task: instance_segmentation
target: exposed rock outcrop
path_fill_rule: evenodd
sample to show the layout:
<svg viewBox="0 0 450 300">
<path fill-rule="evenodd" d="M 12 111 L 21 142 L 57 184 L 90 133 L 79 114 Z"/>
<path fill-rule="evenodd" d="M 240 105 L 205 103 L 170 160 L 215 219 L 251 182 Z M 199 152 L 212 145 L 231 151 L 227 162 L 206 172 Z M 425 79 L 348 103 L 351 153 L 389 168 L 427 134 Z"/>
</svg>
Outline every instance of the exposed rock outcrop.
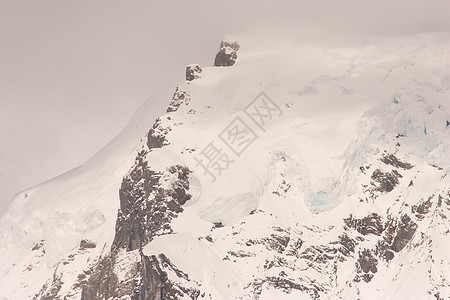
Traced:
<svg viewBox="0 0 450 300">
<path fill-rule="evenodd" d="M 378 214 L 374 213 L 371 214 L 361 219 L 357 219 L 350 215 L 350 217 L 346 219 L 344 219 L 344 221 L 347 226 L 356 230 L 363 235 L 373 234 L 379 236 L 383 232 L 383 228 L 381 220 L 381 218 Z"/>
<path fill-rule="evenodd" d="M 191 64 L 186 67 L 186 81 L 192 81 L 195 79 L 201 78 L 200 77 L 201 72 L 202 74 L 202 68 L 197 64 Z"/>
<path fill-rule="evenodd" d="M 171 232 L 170 221 L 183 211 L 182 206 L 190 197 L 187 190 L 189 189 L 188 175 L 191 171 L 186 167 L 178 165 L 169 167 L 166 171 L 176 177 L 175 181 L 169 189 L 162 188 L 160 180 L 164 173 L 151 170 L 145 158 L 145 151 L 141 151 L 136 159 L 135 165 L 129 174 L 124 179 L 119 192 L 120 198 L 120 208 L 118 214 L 116 225 L 116 233 L 112 248 L 115 252 L 118 249 L 136 250 L 145 245 L 156 235 L 166 234 Z"/>
<path fill-rule="evenodd" d="M 389 154 L 384 156 L 380 159 L 384 164 L 390 165 L 397 168 L 401 168 L 407 170 L 408 170 L 412 168 L 414 166 L 407 162 L 400 161 L 396 156 L 392 154 Z"/>
<path fill-rule="evenodd" d="M 179 87 L 177 87 L 167 110 L 168 113 L 177 111 L 182 104 L 187 105 L 188 105 L 191 99 L 189 93 Z"/>
<path fill-rule="evenodd" d="M 356 269 L 358 274 L 355 280 L 357 282 L 361 280 L 363 280 L 366 282 L 370 282 L 374 275 L 378 270 L 377 267 L 378 261 L 374 255 L 373 255 L 372 251 L 368 249 L 364 249 L 363 251 L 359 252 L 359 256 L 356 263 Z"/>
<path fill-rule="evenodd" d="M 237 57 L 237 51 L 239 50 L 240 46 L 236 41 L 229 41 L 223 40 L 220 45 L 220 48 L 218 52 L 215 57 L 214 66 L 231 66 L 235 64 Z"/>
<path fill-rule="evenodd" d="M 169 143 L 166 137 L 169 132 L 171 129 L 170 127 L 166 127 L 162 126 L 161 120 L 159 117 L 155 122 L 153 126 L 149 131 L 147 135 L 147 145 L 149 149 L 150 150 L 156 148 L 161 148 L 164 146 L 168 145 Z"/>
<path fill-rule="evenodd" d="M 373 172 L 373 173 L 371 177 L 372 180 L 376 190 L 383 193 L 387 193 L 392 191 L 399 183 L 399 178 L 402 178 L 402 175 L 396 170 L 391 171 L 393 172 L 384 172 L 379 169 L 378 169 Z"/>
</svg>

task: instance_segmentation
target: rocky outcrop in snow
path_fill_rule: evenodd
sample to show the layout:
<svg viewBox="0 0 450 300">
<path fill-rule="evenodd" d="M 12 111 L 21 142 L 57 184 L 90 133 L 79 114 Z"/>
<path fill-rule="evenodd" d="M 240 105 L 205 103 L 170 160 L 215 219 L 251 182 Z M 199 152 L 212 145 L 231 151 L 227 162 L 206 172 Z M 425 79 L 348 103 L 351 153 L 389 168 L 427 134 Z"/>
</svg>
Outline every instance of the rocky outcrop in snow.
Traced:
<svg viewBox="0 0 450 300">
<path fill-rule="evenodd" d="M 201 72 L 202 74 L 202 68 L 197 64 L 191 64 L 186 67 L 186 80 L 188 81 L 192 81 L 195 79 L 201 78 L 200 77 Z"/>
<path fill-rule="evenodd" d="M 215 68 L 205 69 L 199 82 L 183 82 L 175 90 L 165 114 L 157 119 L 132 153 L 135 160 L 126 166 L 128 170 L 113 194 L 118 194 L 119 207 L 114 207 L 114 220 L 104 220 L 99 213 L 82 215 L 85 226 L 77 233 L 74 245 L 56 265 L 45 267 L 44 263 L 52 238 L 26 227 L 16 231 L 17 235 L 27 237 L 27 251 L 11 265 L 3 263 L 12 283 L 25 289 L 36 274 L 48 274 L 34 287 L 30 287 L 25 298 L 82 300 L 113 299 L 139 300 L 158 299 L 268 299 L 290 298 L 333 299 L 408 298 L 411 292 L 424 299 L 444 299 L 450 296 L 449 228 L 450 213 L 449 108 L 446 101 L 450 89 L 444 85 L 448 70 L 443 63 L 450 61 L 442 45 L 424 48 L 396 46 L 386 52 L 385 47 L 357 49 L 317 49 L 296 41 L 286 49 L 278 49 L 247 56 L 253 58 L 228 70 Z M 231 38 L 221 43 L 215 66 L 229 66 L 235 63 L 240 46 Z M 186 68 L 187 81 L 196 80 L 202 70 L 193 65 Z M 63 215 L 62 221 L 71 220 L 66 213 L 52 215 L 52 220 Z M 194 174 L 197 179 L 197 195 L 192 188 Z M 100 239 L 110 229 L 110 241 Z M 7 228 L 20 228 L 10 220 Z M 399 61 L 392 53 L 409 58 Z M 100 198 L 104 190 L 94 195 Z M 105 202 L 104 209 L 113 202 Z"/>
<path fill-rule="evenodd" d="M 224 40 L 220 43 L 220 48 L 217 54 L 216 55 L 214 62 L 214 66 L 231 66 L 235 64 L 237 57 L 237 51 L 239 50 L 240 46 L 236 41 Z"/>
</svg>

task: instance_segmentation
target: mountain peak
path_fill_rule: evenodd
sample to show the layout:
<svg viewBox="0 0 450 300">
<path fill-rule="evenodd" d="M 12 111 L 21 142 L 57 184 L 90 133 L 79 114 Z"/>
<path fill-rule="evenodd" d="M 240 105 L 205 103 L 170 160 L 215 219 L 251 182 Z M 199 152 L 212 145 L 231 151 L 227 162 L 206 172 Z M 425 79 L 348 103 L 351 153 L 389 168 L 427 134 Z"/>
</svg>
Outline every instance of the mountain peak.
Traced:
<svg viewBox="0 0 450 300">
<path fill-rule="evenodd" d="M 239 35 L 239 43 L 231 36 L 223 39 L 213 67 L 187 66 L 185 82 L 154 97 L 165 102 L 153 112 L 153 106 L 147 103 L 117 139 L 81 168 L 18 195 L 9 212 L 0 221 L 2 235 L 1 262 L 4 280 L 0 284 L 0 296 L 9 299 L 278 299 L 282 298 L 333 299 L 407 298 L 411 296 L 442 299 L 450 296 L 447 219 L 450 211 L 450 132 L 448 125 L 450 110 L 447 99 L 450 92 L 449 77 L 448 34 L 432 34 L 373 40 L 371 44 L 348 47 L 325 45 L 309 40 L 297 40 L 263 47 L 264 41 L 257 42 L 248 33 Z"/>
</svg>

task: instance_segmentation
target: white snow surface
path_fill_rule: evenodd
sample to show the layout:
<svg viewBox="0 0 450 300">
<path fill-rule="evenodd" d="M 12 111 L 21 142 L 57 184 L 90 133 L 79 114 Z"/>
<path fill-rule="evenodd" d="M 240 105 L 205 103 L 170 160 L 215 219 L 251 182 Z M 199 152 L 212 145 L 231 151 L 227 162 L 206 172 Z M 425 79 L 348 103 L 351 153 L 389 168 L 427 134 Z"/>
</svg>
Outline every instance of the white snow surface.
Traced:
<svg viewBox="0 0 450 300">
<path fill-rule="evenodd" d="M 232 37 L 240 43 L 237 62 L 233 67 L 203 67 L 202 78 L 179 85 L 190 93 L 191 101 L 170 115 L 163 115 L 174 89 L 167 89 L 156 95 L 162 107 L 143 106 L 123 132 L 86 164 L 54 179 L 20 193 L 0 222 L 0 299 L 32 299 L 56 271 L 64 274 L 60 295 L 72 295 L 68 299 L 79 299 L 80 293 L 72 288 L 77 276 L 94 260 L 108 251 L 112 242 L 119 203 L 118 192 L 122 178 L 130 168 L 138 151 L 145 147 L 146 133 L 158 116 L 173 127 L 168 136 L 171 145 L 150 152 L 146 157 L 154 170 L 162 170 L 173 163 L 181 163 L 193 170 L 201 188 L 201 197 L 187 203 L 183 213 L 172 222 L 173 234 L 158 236 L 142 250 L 147 255 L 164 254 L 203 289 L 211 299 L 250 299 L 251 282 L 258 278 L 277 275 L 281 268 L 263 269 L 265 262 L 275 259 L 278 254 L 259 245 L 244 247 L 245 241 L 263 239 L 279 227 L 289 231 L 291 244 L 296 238 L 305 241 L 303 247 L 325 244 L 337 239 L 342 220 L 350 215 L 362 218 L 372 211 L 386 217 L 386 210 L 400 214 L 406 210 L 405 205 L 393 204 L 396 198 L 410 206 L 435 194 L 449 197 L 450 142 L 450 33 L 433 33 L 398 37 L 389 39 L 375 38 L 363 44 L 328 44 L 295 36 L 275 43 L 268 37 L 243 33 Z M 341 263 L 335 286 L 328 287 L 330 299 L 433 299 L 432 288 L 440 285 L 440 297 L 450 297 L 450 247 L 448 209 L 433 206 L 435 210 L 429 218 L 429 228 L 422 224 L 408 246 L 410 250 L 400 253 L 389 263 L 378 263 L 379 272 L 370 283 L 352 283 L 354 263 Z M 377 160 L 382 153 L 394 153 L 401 160 L 414 165 L 413 169 L 402 172 L 398 189 L 368 201 L 362 186 L 370 184 L 359 167 L 387 168 Z M 238 156 L 219 137 L 237 117 L 256 134 L 255 140 Z M 214 181 L 197 163 L 202 151 L 212 142 L 233 161 Z M 279 109 L 263 127 L 258 126 L 244 111 L 263 92 Z M 320 283 L 331 271 L 323 267 L 322 273 L 307 265 L 304 260 L 288 262 L 294 267 L 282 269 L 289 278 L 316 278 Z M 310 299 L 310 295 L 294 289 L 287 294 L 263 282 L 259 299 Z M 97 241 L 96 249 L 78 250 L 82 238 Z M 360 246 L 369 246 L 376 241 L 368 238 Z M 30 251 L 41 240 L 44 244 L 40 250 Z M 212 229 L 212 223 L 221 223 L 224 227 Z M 408 181 L 414 181 L 414 188 L 407 189 Z M 249 255 L 232 257 L 231 252 Z M 75 252 L 75 260 L 67 259 Z"/>
</svg>

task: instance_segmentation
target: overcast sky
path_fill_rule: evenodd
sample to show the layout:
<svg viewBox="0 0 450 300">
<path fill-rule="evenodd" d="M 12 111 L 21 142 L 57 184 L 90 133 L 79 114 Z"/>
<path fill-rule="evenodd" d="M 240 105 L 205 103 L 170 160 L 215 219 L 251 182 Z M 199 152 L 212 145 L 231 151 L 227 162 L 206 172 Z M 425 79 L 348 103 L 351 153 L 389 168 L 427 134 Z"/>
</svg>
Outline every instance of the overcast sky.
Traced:
<svg viewBox="0 0 450 300">
<path fill-rule="evenodd" d="M 292 19 L 300 21 L 303 30 L 308 26 L 325 32 L 332 31 L 389 34 L 450 30 L 449 0 L 331 1 L 265 1 L 181 1 L 109 1 L 81 0 L 74 1 L 54 0 L 0 0 L 0 215 L 4 211 L 12 194 L 53 177 L 85 162 L 121 130 L 139 105 L 162 86 L 175 85 L 184 79 L 185 66 L 190 63 L 198 63 L 204 66 L 211 66 L 221 38 L 228 33 L 240 32 L 256 24 Z"/>
</svg>

